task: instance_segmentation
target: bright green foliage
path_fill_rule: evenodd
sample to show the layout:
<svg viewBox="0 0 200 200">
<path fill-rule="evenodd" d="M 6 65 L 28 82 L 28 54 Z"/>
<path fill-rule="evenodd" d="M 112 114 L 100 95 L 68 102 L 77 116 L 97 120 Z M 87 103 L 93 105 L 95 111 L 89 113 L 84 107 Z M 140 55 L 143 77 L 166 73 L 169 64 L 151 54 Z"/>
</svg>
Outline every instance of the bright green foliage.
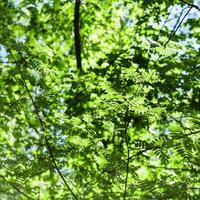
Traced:
<svg viewBox="0 0 200 200">
<path fill-rule="evenodd" d="M 106 0 L 102 1 L 86 0 L 81 2 L 80 15 L 80 27 L 82 54 L 83 72 L 79 72 L 76 67 L 73 26 L 74 10 L 74 1 L 63 0 L 57 1 L 41 1 L 29 0 L 13 1 L 9 0 L 0 2 L 0 39 L 1 49 L 0 62 L 0 199 L 39 199 L 44 200 L 63 199 L 92 199 L 101 200 L 110 199 L 114 200 L 123 199 L 144 199 L 168 200 L 199 199 L 200 195 L 200 141 L 200 72 L 199 68 L 200 58 L 198 47 L 199 42 L 199 20 L 198 15 L 185 21 L 181 26 L 180 31 L 176 32 L 171 41 L 166 44 L 174 25 L 170 19 L 174 18 L 175 11 L 169 12 L 173 6 L 178 5 L 185 8 L 187 4 L 180 1 L 149 0 L 145 1 Z M 52 156 L 71 190 L 63 182 L 56 169 Z M 47 137 L 51 151 L 48 150 Z M 164 23 L 168 15 L 169 19 Z"/>
</svg>

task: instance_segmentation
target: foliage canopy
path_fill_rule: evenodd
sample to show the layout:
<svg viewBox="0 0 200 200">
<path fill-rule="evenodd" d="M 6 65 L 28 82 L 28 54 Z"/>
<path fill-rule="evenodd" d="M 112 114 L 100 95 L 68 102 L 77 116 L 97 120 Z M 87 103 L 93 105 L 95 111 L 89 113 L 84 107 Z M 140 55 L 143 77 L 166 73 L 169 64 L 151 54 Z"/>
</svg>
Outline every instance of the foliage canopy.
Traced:
<svg viewBox="0 0 200 200">
<path fill-rule="evenodd" d="M 98 1 L 91 0 L 77 1 L 62 0 L 58 1 L 26 0 L 14 1 L 13 0 L 0 1 L 0 92 L 0 199 L 87 199 L 95 199 L 99 200 L 110 199 L 161 199 L 199 199 L 200 195 L 200 141 L 200 82 L 199 27 L 200 23 L 198 1 L 178 1 L 150 0 L 146 1 L 110 0 Z"/>
</svg>

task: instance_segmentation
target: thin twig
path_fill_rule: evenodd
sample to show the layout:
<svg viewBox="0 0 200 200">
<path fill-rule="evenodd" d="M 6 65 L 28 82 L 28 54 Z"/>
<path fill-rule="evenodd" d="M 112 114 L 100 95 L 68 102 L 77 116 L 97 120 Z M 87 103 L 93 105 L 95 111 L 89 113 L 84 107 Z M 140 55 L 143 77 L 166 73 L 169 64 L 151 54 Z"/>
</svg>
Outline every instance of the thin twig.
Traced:
<svg viewBox="0 0 200 200">
<path fill-rule="evenodd" d="M 177 19 L 177 15 L 176 17 L 173 17 L 167 20 L 167 22 L 169 22 L 175 19 Z M 184 7 L 186 8 L 183 8 L 183 11 L 184 13 L 187 8 L 188 10 L 188 7 Z"/>
<path fill-rule="evenodd" d="M 129 157 L 129 161 L 130 160 L 136 157 L 137 156 L 141 155 L 145 152 L 156 149 L 161 149 L 162 147 L 162 149 L 171 147 L 175 147 L 180 145 L 182 144 L 182 140 L 181 142 L 179 142 L 176 144 L 174 144 L 169 146 L 163 147 L 165 146 L 159 147 L 161 146 L 156 146 L 145 148 L 142 149 L 137 152 L 133 155 Z M 184 138 L 188 136 L 198 134 L 200 131 L 200 130 L 198 130 L 184 135 L 182 136 L 179 135 L 179 140 Z M 171 132 L 174 133 L 176 132 Z"/>
<path fill-rule="evenodd" d="M 160 30 L 157 36 L 155 41 L 158 41 L 160 35 L 163 29 L 168 21 L 169 17 L 170 16 L 172 11 L 174 7 L 174 5 L 170 10 L 168 14 L 167 13 L 167 17 Z"/>
<path fill-rule="evenodd" d="M 10 62 L 4 61 L 0 61 L 0 64 L 15 64 L 15 62 Z"/>
<path fill-rule="evenodd" d="M 200 7 L 194 4 L 192 4 L 184 0 L 179 0 L 182 2 L 194 8 L 195 8 L 200 11 Z"/>
<path fill-rule="evenodd" d="M 127 153 L 126 166 L 126 174 L 124 188 L 123 200 L 127 199 L 126 198 L 127 192 L 128 179 L 129 169 L 130 158 L 130 154 L 129 141 L 127 133 L 129 125 L 130 120 L 128 119 L 129 115 L 129 105 L 127 105 L 127 107 L 125 115 L 125 129 L 124 131 L 125 141 L 127 149 Z"/>
<path fill-rule="evenodd" d="M 34 199 L 22 191 L 17 187 L 16 186 L 16 185 L 6 179 L 4 176 L 0 175 L 1 178 L 10 185 L 13 187 L 11 188 L 14 188 L 17 192 L 21 194 L 28 199 L 33 200 L 34 200 Z"/>
<path fill-rule="evenodd" d="M 195 190 L 200 190 L 200 186 L 199 188 L 197 187 L 189 187 L 186 189 Z"/>
<path fill-rule="evenodd" d="M 143 153 L 149 150 L 152 150 L 154 148 L 145 148 L 147 149 L 143 149 L 139 151 L 133 155 L 129 157 L 129 160 L 132 159 L 137 156 L 142 155 L 142 153 Z"/>
<path fill-rule="evenodd" d="M 199 173 L 200 171 L 200 170 L 191 169 L 185 168 L 176 168 L 166 167 L 162 167 L 150 165 L 146 166 L 150 168 L 161 169 L 170 170 L 184 172 L 182 171 L 194 172 L 195 173 Z"/>
<path fill-rule="evenodd" d="M 182 13 L 180 13 L 175 25 L 174 26 L 173 30 L 171 31 L 174 32 L 175 31 L 179 23 L 184 11 L 184 9 L 182 9 L 181 12 Z"/>
<path fill-rule="evenodd" d="M 34 108 L 34 111 L 39 121 L 42 131 L 45 132 L 45 127 L 40 115 L 39 114 L 39 110 L 32 96 L 30 91 L 29 90 L 24 76 L 19 65 L 16 60 L 11 50 L 12 49 L 8 49 L 10 53 L 11 56 L 15 62 L 15 63 L 20 74 L 25 88 L 32 103 Z M 78 199 L 66 181 L 58 166 L 57 165 L 55 158 L 54 158 L 52 150 L 49 142 L 47 137 L 45 135 L 44 139 L 45 138 L 46 147 L 47 147 L 50 157 L 53 163 L 54 167 L 58 173 L 65 185 L 70 192 L 74 198 L 74 199 L 78 200 Z"/>
<path fill-rule="evenodd" d="M 74 17 L 74 31 L 75 47 L 75 52 L 76 56 L 77 68 L 78 70 L 82 71 L 82 65 L 81 52 L 81 48 L 80 33 L 80 29 L 79 25 L 80 21 L 80 6 L 81 0 L 75 0 Z"/>
<path fill-rule="evenodd" d="M 185 135 L 187 136 L 194 135 L 200 133 L 200 130 L 196 130 L 198 131 L 191 132 Z"/>
<path fill-rule="evenodd" d="M 162 146 L 155 146 L 146 148 L 142 148 L 141 150 L 137 152 L 133 155 L 129 157 L 129 160 L 132 159 L 137 156 L 142 155 L 144 155 L 142 153 L 152 150 L 159 149 L 169 148 L 178 146 L 183 143 L 181 142 L 179 142 L 179 143 L 164 147 L 165 146 L 160 147 Z"/>
<path fill-rule="evenodd" d="M 172 33 L 165 44 L 164 45 L 165 48 L 166 46 L 170 41 L 179 28 L 183 22 L 185 18 L 189 13 L 191 11 L 192 7 L 190 7 L 190 8 L 184 16 L 179 24 L 176 28 Z"/>
</svg>

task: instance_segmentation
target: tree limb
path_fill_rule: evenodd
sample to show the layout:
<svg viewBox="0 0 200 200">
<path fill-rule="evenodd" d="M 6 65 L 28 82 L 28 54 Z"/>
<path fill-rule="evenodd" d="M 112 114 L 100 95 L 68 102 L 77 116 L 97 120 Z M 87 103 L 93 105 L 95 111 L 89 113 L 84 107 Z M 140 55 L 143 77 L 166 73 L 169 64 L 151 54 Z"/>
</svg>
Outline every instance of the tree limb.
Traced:
<svg viewBox="0 0 200 200">
<path fill-rule="evenodd" d="M 81 71 L 82 71 L 82 65 L 81 52 L 81 48 L 80 33 L 80 29 L 79 25 L 80 21 L 80 6 L 81 0 L 75 0 L 74 17 L 74 33 L 75 47 L 76 61 L 77 65 L 77 69 Z"/>
</svg>

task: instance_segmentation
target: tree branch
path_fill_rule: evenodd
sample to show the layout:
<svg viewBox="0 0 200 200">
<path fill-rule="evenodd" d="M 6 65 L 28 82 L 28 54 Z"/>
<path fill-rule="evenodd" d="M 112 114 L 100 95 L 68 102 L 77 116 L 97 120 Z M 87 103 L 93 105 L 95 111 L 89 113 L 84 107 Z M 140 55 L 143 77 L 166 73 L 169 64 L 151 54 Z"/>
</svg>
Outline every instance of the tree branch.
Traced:
<svg viewBox="0 0 200 200">
<path fill-rule="evenodd" d="M 74 17 L 74 32 L 75 48 L 76 59 L 77 65 L 77 69 L 81 71 L 82 71 L 82 65 L 81 52 L 81 48 L 80 33 L 80 29 L 79 25 L 80 21 L 80 6 L 81 0 L 75 0 Z"/>
<path fill-rule="evenodd" d="M 171 15 L 172 9 L 173 11 L 174 6 L 173 6 L 168 13 L 166 19 L 163 24 L 157 36 L 156 37 L 155 41 L 159 41 L 158 40 L 162 31 L 166 24 L 168 20 L 170 15 Z"/>
<path fill-rule="evenodd" d="M 129 107 L 127 104 L 127 107 L 125 115 L 125 129 L 124 131 L 125 141 L 127 149 L 127 153 L 126 166 L 126 174 L 124 188 L 123 200 L 127 199 L 126 198 L 127 192 L 128 179 L 129 169 L 130 158 L 130 154 L 129 141 L 127 133 L 129 125 L 130 120 L 128 119 L 129 115 Z"/>
<path fill-rule="evenodd" d="M 179 0 L 182 2 L 194 8 L 195 8 L 200 11 L 200 7 L 194 4 L 192 4 L 184 0 Z"/>
<path fill-rule="evenodd" d="M 177 31 L 183 22 L 185 18 L 189 13 L 191 11 L 192 7 L 190 7 L 190 8 L 184 16 L 181 21 L 177 26 L 176 28 L 172 33 L 165 44 L 164 45 L 165 48 L 166 46 L 170 41 Z"/>
<path fill-rule="evenodd" d="M 175 23 L 173 30 L 171 31 L 174 32 L 179 24 L 180 21 L 184 11 L 184 9 L 182 9 L 178 18 L 176 21 L 176 25 Z"/>
<path fill-rule="evenodd" d="M 14 61 L 21 76 L 23 83 L 24 86 L 33 105 L 34 109 L 34 111 L 39 121 L 42 131 L 45 132 L 45 127 L 41 117 L 39 113 L 39 110 L 31 94 L 31 93 L 28 88 L 26 81 L 19 64 L 18 63 L 13 54 L 11 50 L 12 49 L 8 49 L 9 52 Z M 78 199 L 72 190 L 69 185 L 66 181 L 58 166 L 57 165 L 56 161 L 53 155 L 53 153 L 49 142 L 47 136 L 44 137 L 46 145 L 46 146 L 48 150 L 49 154 L 54 166 L 54 168 L 58 173 L 65 185 L 70 192 L 74 198 L 74 199 L 78 200 Z"/>
<path fill-rule="evenodd" d="M 25 197 L 30 200 L 34 200 L 34 199 L 22 191 L 17 187 L 16 186 L 16 185 L 6 179 L 4 176 L 0 175 L 0 177 L 12 187 L 19 193 Z"/>
<path fill-rule="evenodd" d="M 184 171 L 192 172 L 195 173 L 199 173 L 200 171 L 200 170 L 191 169 L 185 168 L 178 168 L 166 167 L 162 167 L 150 165 L 146 166 L 150 168 L 161 169 L 170 170 L 183 172 Z"/>
</svg>

